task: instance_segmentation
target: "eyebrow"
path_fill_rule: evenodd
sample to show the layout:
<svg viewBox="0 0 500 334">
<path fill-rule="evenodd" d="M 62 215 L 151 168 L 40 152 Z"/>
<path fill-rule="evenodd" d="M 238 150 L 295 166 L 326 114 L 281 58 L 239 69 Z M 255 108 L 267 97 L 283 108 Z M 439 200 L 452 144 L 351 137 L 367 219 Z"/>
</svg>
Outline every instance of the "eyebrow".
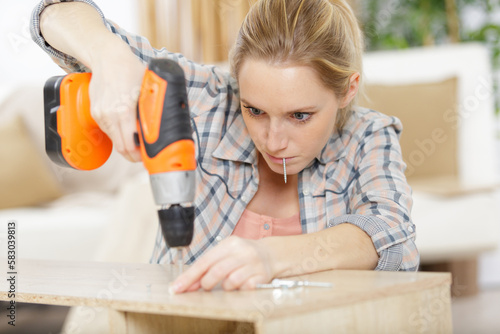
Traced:
<svg viewBox="0 0 500 334">
<path fill-rule="evenodd" d="M 318 108 L 315 106 L 305 106 L 307 107 L 303 107 L 289 111 L 286 111 L 285 114 L 290 114 L 304 112 L 309 112 L 316 111 Z M 257 107 L 253 107 L 256 105 L 254 104 L 249 102 L 242 98 L 240 98 L 240 100 L 244 105 L 258 109 L 262 111 L 266 112 L 265 110 Z"/>
</svg>

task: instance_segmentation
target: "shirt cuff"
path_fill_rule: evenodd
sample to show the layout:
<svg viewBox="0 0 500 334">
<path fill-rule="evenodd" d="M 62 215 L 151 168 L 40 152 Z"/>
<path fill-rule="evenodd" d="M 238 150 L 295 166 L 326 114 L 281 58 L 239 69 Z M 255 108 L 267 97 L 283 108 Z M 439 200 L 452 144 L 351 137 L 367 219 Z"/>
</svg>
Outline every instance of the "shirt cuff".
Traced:
<svg viewBox="0 0 500 334">
<path fill-rule="evenodd" d="M 401 270 L 403 259 L 403 243 L 408 240 L 415 238 L 415 227 L 413 223 L 409 222 L 401 223 L 394 227 L 390 227 L 384 220 L 378 217 L 354 214 L 336 217 L 328 223 L 328 227 L 332 227 L 344 223 L 350 223 L 360 228 L 371 237 L 372 241 L 379 256 L 378 266 L 374 270 L 395 271 Z"/>
<path fill-rule="evenodd" d="M 51 5 L 64 2 L 82 2 L 90 5 L 95 8 L 103 20 L 103 22 L 109 30 L 109 26 L 102 12 L 93 1 L 89 0 L 43 0 L 33 10 L 31 18 L 30 31 L 32 40 L 56 61 L 56 63 L 68 72 L 87 72 L 91 71 L 75 58 L 60 51 L 55 49 L 47 43 L 41 33 L 40 24 L 40 16 L 45 8 Z"/>
</svg>

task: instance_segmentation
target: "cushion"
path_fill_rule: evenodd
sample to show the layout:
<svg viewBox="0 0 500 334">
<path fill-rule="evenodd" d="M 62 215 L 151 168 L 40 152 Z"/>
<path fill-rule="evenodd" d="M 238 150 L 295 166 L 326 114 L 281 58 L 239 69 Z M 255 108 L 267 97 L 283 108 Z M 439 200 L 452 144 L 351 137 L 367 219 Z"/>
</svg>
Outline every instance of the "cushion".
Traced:
<svg viewBox="0 0 500 334">
<path fill-rule="evenodd" d="M 488 49 L 485 45 L 478 43 L 457 43 L 433 47 L 410 48 L 403 50 L 378 51 L 366 53 L 363 60 L 363 73 L 367 83 L 379 85 L 403 85 L 410 89 L 412 84 L 438 84 L 452 77 L 457 77 L 457 110 L 442 110 L 441 116 L 446 117 L 447 123 L 456 133 L 458 176 L 456 180 L 460 186 L 464 186 L 470 189 L 475 188 L 494 187 L 499 178 L 495 160 L 496 156 L 494 126 L 495 122 L 494 107 L 494 94 L 491 64 Z M 413 95 L 409 95 L 410 99 L 405 105 L 405 109 L 411 108 L 411 102 L 415 102 L 419 105 L 429 105 L 433 108 L 434 100 L 417 100 Z M 443 101 L 441 96 L 432 94 L 436 101 Z M 418 158 L 418 153 L 414 153 L 414 158 Z M 407 129 L 412 124 L 405 124 Z M 451 142 L 446 142 L 445 145 L 451 145 Z M 438 155 L 437 150 L 432 157 Z M 402 100 L 398 95 L 397 99 Z"/>
<path fill-rule="evenodd" d="M 458 117 L 457 110 L 457 81 L 456 76 L 446 80 L 426 83 L 390 85 L 370 84 L 365 85 L 365 97 L 361 99 L 360 105 L 374 109 L 389 115 L 395 116 L 400 119 L 403 125 L 403 130 L 400 140 L 404 160 L 407 165 L 406 175 L 409 181 L 413 179 L 443 177 L 458 178 L 458 167 L 457 126 Z"/>
<path fill-rule="evenodd" d="M 55 199 L 61 196 L 62 192 L 57 181 L 54 176 L 43 161 L 39 153 L 35 147 L 30 137 L 27 129 L 21 116 L 14 116 L 7 120 L 4 124 L 0 124 L 0 170 L 0 209 L 24 206 L 31 206 Z"/>
</svg>

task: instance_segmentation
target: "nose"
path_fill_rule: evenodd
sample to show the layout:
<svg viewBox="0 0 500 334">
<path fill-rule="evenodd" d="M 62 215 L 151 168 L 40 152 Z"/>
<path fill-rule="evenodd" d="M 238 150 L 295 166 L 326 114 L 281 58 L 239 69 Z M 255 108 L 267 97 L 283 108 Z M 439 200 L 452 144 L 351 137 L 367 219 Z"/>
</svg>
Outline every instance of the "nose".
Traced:
<svg viewBox="0 0 500 334">
<path fill-rule="evenodd" d="M 267 140 L 266 144 L 270 154 L 278 153 L 286 148 L 288 144 L 288 138 L 285 129 L 281 121 L 274 121 L 276 122 L 271 121 L 268 131 L 267 136 Z"/>
</svg>

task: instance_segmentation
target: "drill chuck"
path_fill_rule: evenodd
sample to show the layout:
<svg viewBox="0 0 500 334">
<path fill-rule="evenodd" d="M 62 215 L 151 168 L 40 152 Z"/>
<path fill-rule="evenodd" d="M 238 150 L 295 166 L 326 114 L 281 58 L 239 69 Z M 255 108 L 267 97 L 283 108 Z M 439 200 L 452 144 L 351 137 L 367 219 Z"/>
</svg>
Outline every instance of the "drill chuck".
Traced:
<svg viewBox="0 0 500 334">
<path fill-rule="evenodd" d="M 180 205 L 173 205 L 168 208 L 158 210 L 159 220 L 163 235 L 169 247 L 182 247 L 189 246 L 193 237 L 195 212 L 194 207 L 184 207 Z"/>
</svg>

